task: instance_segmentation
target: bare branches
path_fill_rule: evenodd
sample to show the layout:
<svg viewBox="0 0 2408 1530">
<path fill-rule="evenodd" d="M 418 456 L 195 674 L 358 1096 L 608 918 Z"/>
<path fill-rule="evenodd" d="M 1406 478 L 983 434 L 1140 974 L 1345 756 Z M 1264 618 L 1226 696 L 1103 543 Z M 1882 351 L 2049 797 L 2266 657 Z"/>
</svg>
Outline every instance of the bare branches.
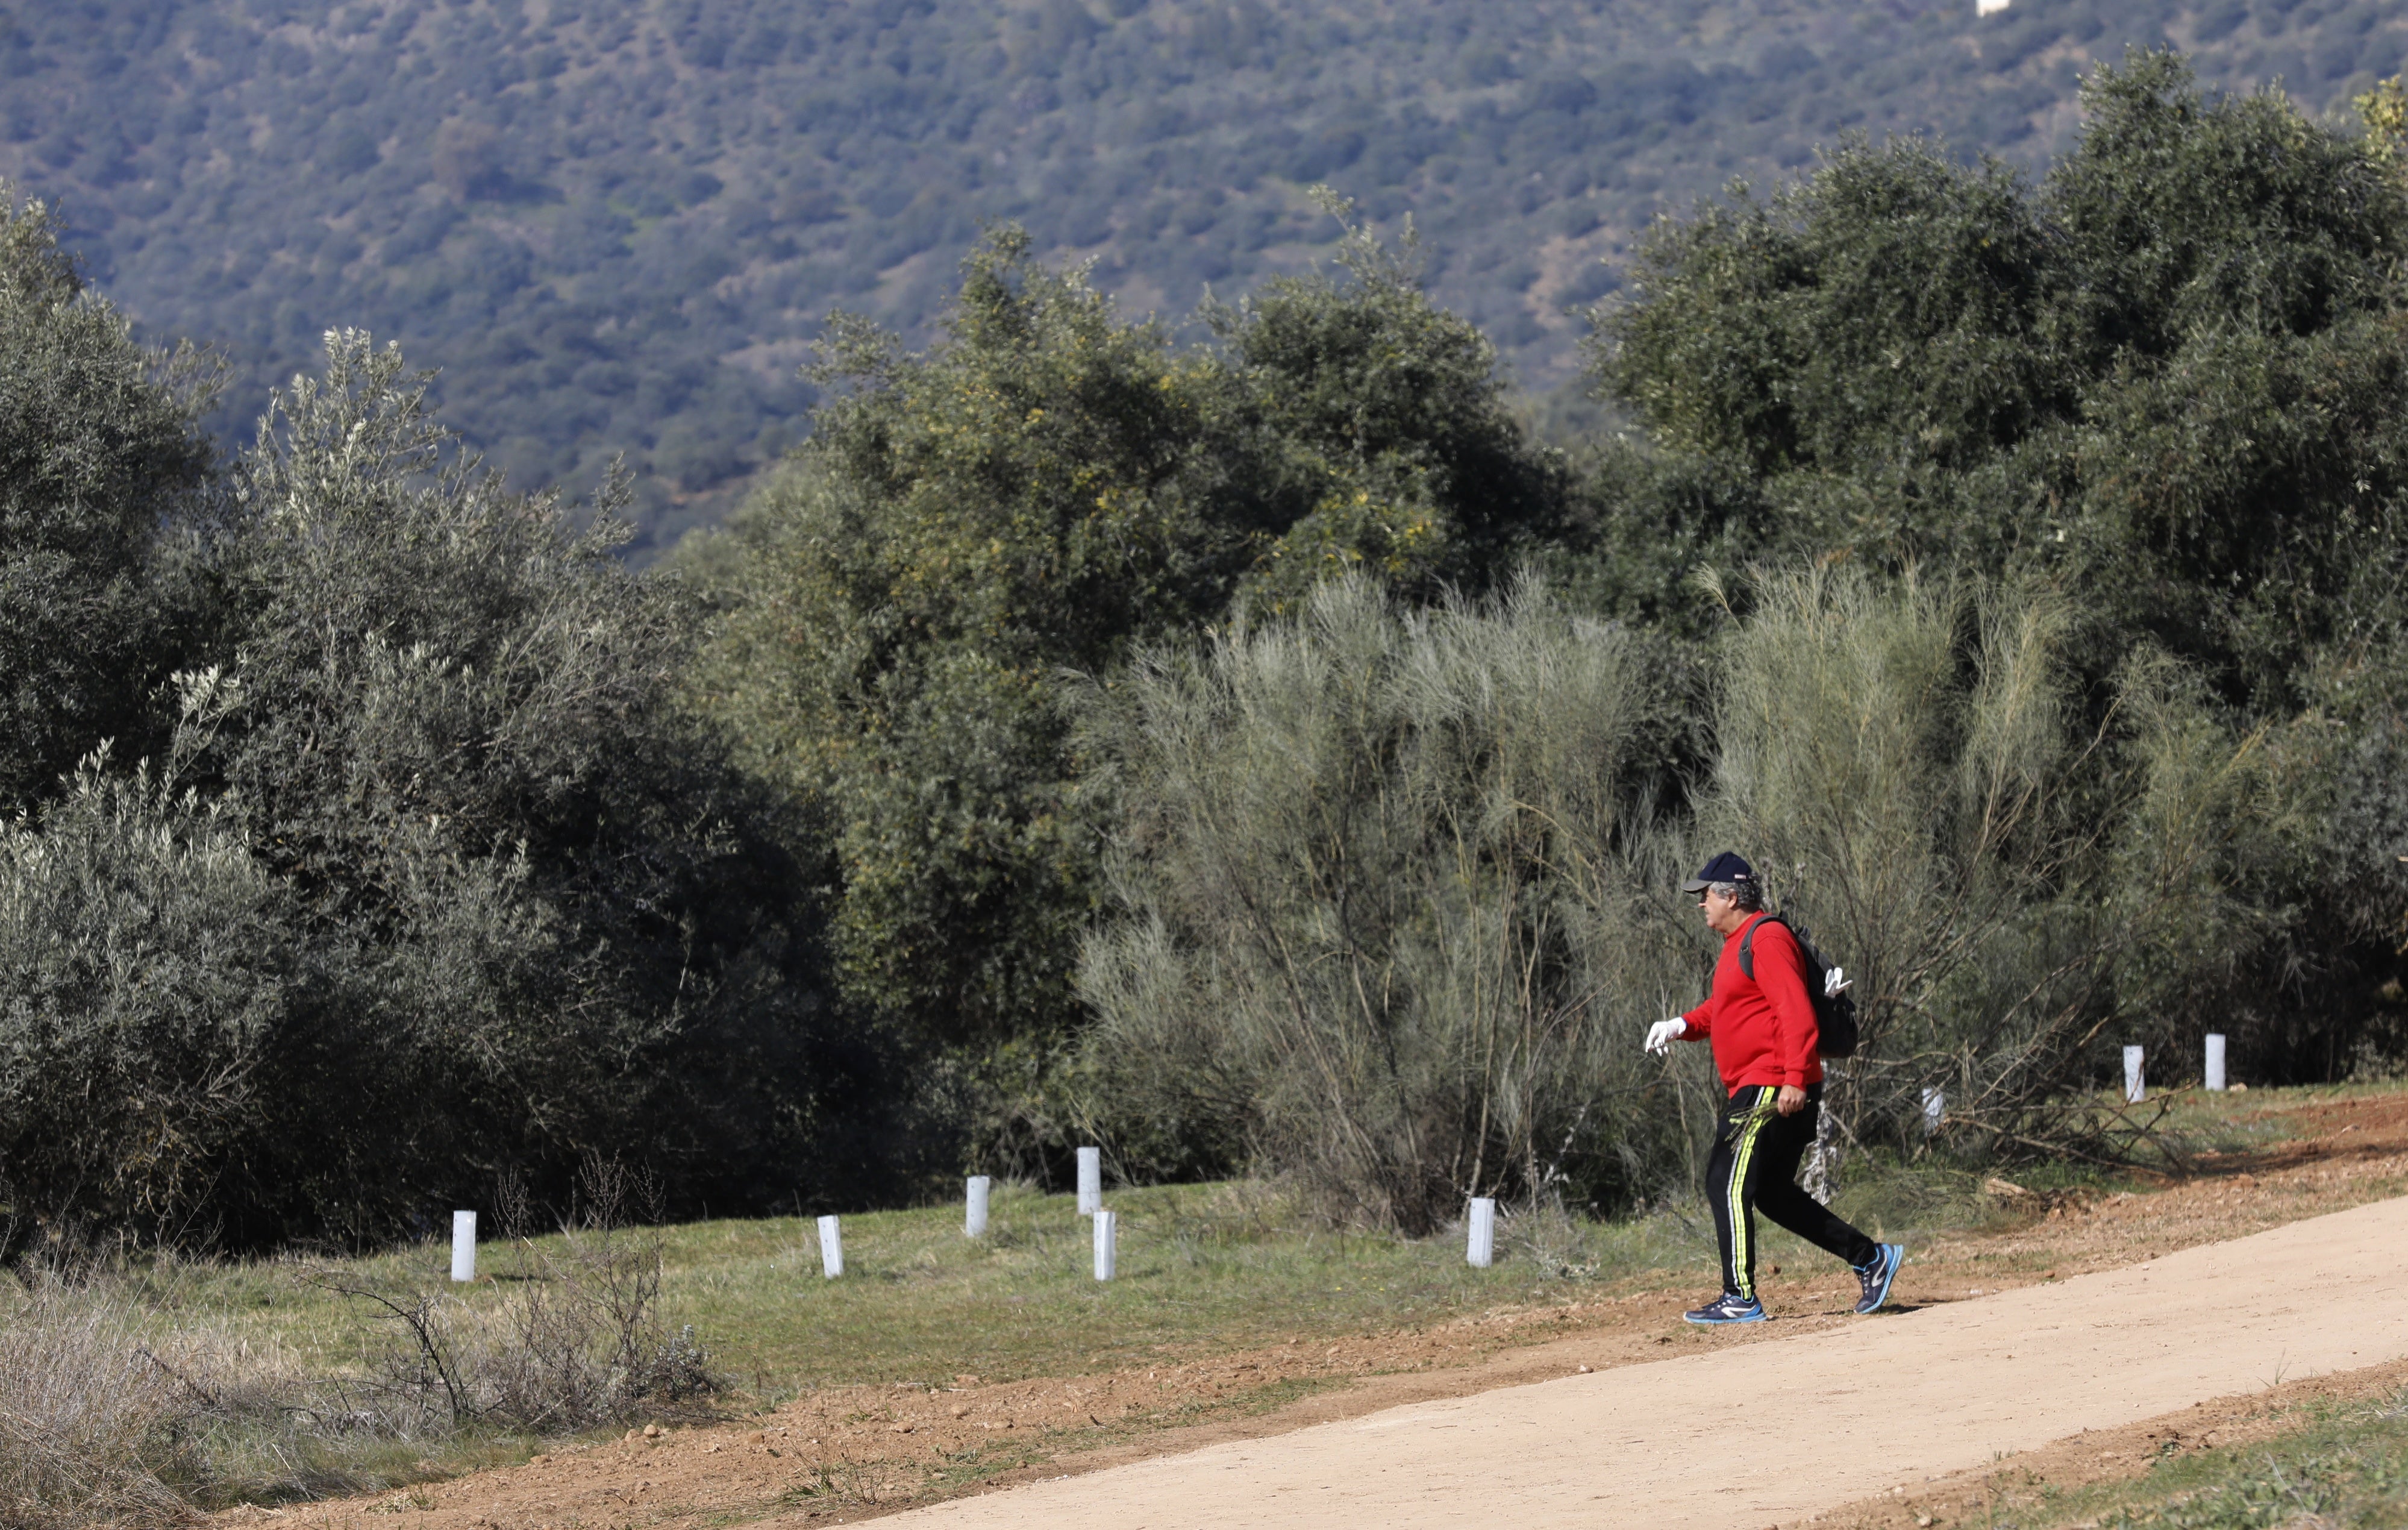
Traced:
<svg viewBox="0 0 2408 1530">
<path fill-rule="evenodd" d="M 502 1300 L 472 1303 L 446 1290 L 420 1286 L 379 1287 L 322 1271 L 308 1277 L 322 1288 L 377 1308 L 398 1331 L 403 1341 L 385 1353 L 383 1385 L 398 1394 L 438 1402 L 451 1428 L 487 1422 L 541 1431 L 572 1430 L 619 1419 L 639 1403 L 649 1409 L 710 1395 L 720 1386 L 690 1328 L 671 1335 L 659 1319 L 662 1242 L 657 1229 L 634 1224 L 659 1219 L 657 1184 L 614 1161 L 590 1158 L 581 1172 L 579 1213 L 550 1238 L 538 1240 L 525 1230 L 523 1198 L 505 1189 L 504 1224 L 516 1223 Z"/>
</svg>

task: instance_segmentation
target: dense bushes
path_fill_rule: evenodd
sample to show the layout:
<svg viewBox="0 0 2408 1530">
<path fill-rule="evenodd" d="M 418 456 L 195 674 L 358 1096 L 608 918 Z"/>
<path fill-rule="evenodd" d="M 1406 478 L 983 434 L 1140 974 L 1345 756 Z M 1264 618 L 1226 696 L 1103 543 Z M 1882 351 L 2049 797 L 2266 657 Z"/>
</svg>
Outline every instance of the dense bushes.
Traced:
<svg viewBox="0 0 2408 1530">
<path fill-rule="evenodd" d="M 2257 1067 L 2289 1038 L 2233 1008 L 2285 912 L 2269 895 L 2308 855 L 2330 763 L 2315 740 L 2236 730 L 2172 659 L 2135 658 L 2103 727 L 2084 716 L 2073 682 L 2081 623 L 2057 591 L 1980 580 L 1881 582 L 1847 569 L 1762 576 L 1713 651 L 1571 617 L 1533 585 L 1491 606 L 1398 611 L 1366 583 L 1325 584 L 1296 617 L 1240 627 L 1203 651 L 1151 654 L 1087 700 L 1096 785 L 1114 801 L 1113 915 L 1086 943 L 1080 986 L 1097 1017 L 1075 1086 L 1134 1172 L 1254 1162 L 1293 1171 L 1335 1217 L 1427 1229 L 1476 1193 L 1559 1194 L 1610 1207 L 1676 1186 L 1687 1163 L 1682 1075 L 1639 1054 L 1645 1024 L 1698 999 L 1714 952 L 1674 885 L 1711 845 L 1746 845 L 1782 912 L 1804 922 L 1856 976 L 1864 1041 L 1831 1080 L 1834 1142 L 1921 1147 L 1927 1090 L 1945 1094 L 1950 1145 L 1960 1152 L 2114 1151 L 2126 1128 L 2078 1101 L 2128 1042 L 2187 1059 L 2207 1029 L 2233 1032 Z M 1711 774 L 1685 781 L 1679 767 L 1710 739 Z"/>
<path fill-rule="evenodd" d="M 135 532 L 108 549 L 119 603 L 176 617 L 129 621 L 132 674 L 176 667 L 175 684 L 129 698 L 126 738 L 99 737 L 62 794 L 34 803 L 0 846 L 0 945 L 10 980 L 0 1019 L 0 1158 L 18 1234 L 85 1223 L 199 1241 L 385 1236 L 517 1171 L 551 1193 L 583 1153 L 638 1151 L 663 1171 L 675 1204 L 766 1204 L 799 1193 L 864 1193 L 876 1170 L 824 1156 L 839 1110 L 854 1154 L 909 1162 L 875 1134 L 885 1054 L 827 1003 L 810 894 L 779 807 L 737 772 L 674 700 L 685 638 L 672 590 L 622 567 L 608 502 L 580 532 L 554 501 L 514 495 L 449 448 L 394 351 L 330 336 L 327 370 L 284 396 L 218 497 L 177 513 L 136 492 L 106 502 Z M 120 636 L 83 606 L 36 607 L 100 642 Z M 39 528 L 92 512 L 64 498 L 25 513 Z"/>
<path fill-rule="evenodd" d="M 2257 1077 L 2327 1076 L 2397 1033 L 2401 878 L 2386 830 L 2395 705 L 2395 296 L 2384 259 L 2408 227 L 2391 159 L 2271 97 L 2204 98 L 2171 55 L 2143 55 L 2090 81 L 2086 137 L 2040 187 L 1917 142 L 1846 146 L 1791 190 L 1659 228 L 1598 354 L 1598 379 L 1647 428 L 1603 442 L 1582 473 L 1529 445 L 1498 409 L 1488 350 L 1378 246 L 1351 234 L 1343 280 L 1285 282 L 1214 317 L 1216 347 L 1182 352 L 1005 242 L 973 258 L 950 340 L 924 357 L 856 350 L 856 397 L 823 412 L 813 444 L 730 540 L 695 550 L 721 604 L 703 689 L 749 751 L 838 827 L 840 923 L 922 893 L 909 940 L 875 922 L 853 945 L 921 989 L 892 1012 L 951 1046 L 977 1152 L 1019 1164 L 1071 1130 L 1104 1133 L 1132 1173 L 1199 1173 L 1243 1163 L 1302 1173 L 1332 1214 L 1424 1227 L 1474 1189 L 1569 1189 L 1604 1205 L 1652 1192 L 1683 1155 L 1653 1089 L 1605 1040 L 1696 994 L 1703 944 L 1661 893 L 1680 858 L 1740 844 L 1863 978 L 1870 1042 L 1833 1092 L 1841 1135 L 1918 1147 L 1924 1090 L 1951 1100 L 1947 1142 L 1971 1152 L 2108 1144 L 2109 1124 L 2065 1107 L 2131 1039 L 2186 1056 L 2212 1023 Z M 1546 688 L 1635 643 L 1648 654 L 1647 749 L 1654 787 L 1598 805 L 1548 807 L 1556 778 L 1498 796 L 1508 739 L 1582 728 L 1587 712 Z M 1399 679 L 1449 645 L 1497 652 L 1455 673 L 1493 709 L 1479 731 Z M 1553 593 L 1482 606 L 1526 562 Z M 979 833 L 945 829 L 955 800 L 991 803 Z M 1015 1009 L 955 977 L 1012 974 Z M 948 676 L 1012 675 L 981 700 Z M 1579 611 L 1628 623 L 1570 637 Z M 2135 222 L 2116 188 L 2164 209 Z"/>
<path fill-rule="evenodd" d="M 1569 534 L 1541 555 L 1567 597 L 1702 638 L 1704 772 L 1643 828 L 1663 844 L 1742 846 L 1860 979 L 1868 1042 L 1832 1093 L 1840 1135 L 1918 1147 L 1925 1090 L 1949 1099 L 1948 1144 L 1970 1152 L 2110 1145 L 2120 1126 L 2072 1106 L 2127 1041 L 2186 1058 L 2216 1029 L 2257 1077 L 2329 1076 L 2397 1042 L 2402 848 L 2371 764 L 2396 747 L 2400 294 L 2390 263 L 2408 228 L 2393 151 L 2307 122 L 2279 95 L 2203 98 L 2177 57 L 2154 53 L 2090 79 L 2084 138 L 2039 188 L 1916 142 L 1848 145 L 1794 187 L 1656 229 L 1629 303 L 1607 313 L 1598 378 L 1650 430 L 1606 445 Z M 1481 1186 L 1459 1142 L 1464 1119 L 1517 1120 L 1516 1088 L 1454 1074 L 1448 1096 L 1420 1072 L 1458 1044 L 1416 1007 L 1447 987 L 1369 893 L 1326 894 L 1368 937 L 1299 892 L 1337 864 L 1467 940 L 1483 920 L 1421 886 L 1400 844 L 1467 844 L 1452 809 L 1408 789 L 1415 748 L 1376 729 L 1343 749 L 1296 729 L 1290 712 L 1340 730 L 1354 700 L 1341 687 L 1310 708 L 1245 703 L 1237 656 L 1284 654 L 1283 683 L 1327 671 L 1375 687 L 1383 665 L 1315 615 L 1224 640 L 1204 670 L 1221 689 L 1143 669 L 1097 692 L 1134 772 L 1112 782 L 1120 922 L 1088 949 L 1105 1097 L 1151 1100 L 1226 1153 L 1311 1174 L 1350 1212 L 1413 1224 Z M 1607 1199 L 1643 1189 L 1665 1166 L 1599 1061 L 1550 1107 L 1629 1148 L 1632 1169 L 1587 1181 Z M 1381 1130 L 1362 1128 L 1356 1034 L 1397 1038 Z M 1362 844 L 1326 830 L 1357 799 L 1344 778 L 1314 773 L 1332 755 L 1382 783 Z M 1577 1009 L 1581 1026 L 1634 1035 L 1647 1007 L 1603 983 Z M 1642 943 L 1593 917 L 1630 974 L 1651 970 Z M 1436 1009 L 1467 1026 L 1484 1010 L 1460 993 Z M 1240 763 L 1291 781 L 1250 793 Z"/>
<path fill-rule="evenodd" d="M 444 450 L 394 353 L 348 334 L 332 339 L 327 373 L 286 397 L 234 477 L 236 509 L 207 555 L 225 594 L 208 640 L 231 700 L 181 768 L 243 814 L 255 858 L 298 896 L 294 931 L 308 951 L 311 1017 L 268 1095 L 315 1125 L 307 1157 L 252 1156 L 261 1212 L 383 1226 L 435 1184 L 475 1185 L 515 1158 L 552 1162 L 650 1135 L 649 1153 L 687 1161 L 681 1193 L 767 1197 L 792 1185 L 743 1182 L 769 1152 L 795 1153 L 810 1097 L 804 1069 L 835 1082 L 846 1069 L 812 1053 L 821 1027 L 803 884 L 763 801 L 723 765 L 672 702 L 683 640 L 668 590 L 632 576 L 615 558 L 609 504 L 580 533 L 552 501 L 522 498 Z"/>
<path fill-rule="evenodd" d="M 78 1216 L 107 1223 L 180 1229 L 207 1206 L 229 1161 L 239 1162 L 275 1103 L 262 1097 L 263 1076 L 290 1040 L 300 974 L 289 925 L 295 911 L 291 894 L 253 860 L 239 824 L 139 771 L 130 781 L 103 774 L 108 758 L 97 754 L 65 797 L 7 830 L 0 853 L 0 958 L 11 980 L 0 1023 L 0 1116 L 12 1209 L 40 1217 Z M 303 1138 L 289 1145 L 297 1155 L 315 1145 Z"/>
<path fill-rule="evenodd" d="M 2393 261 L 2408 233 L 2408 199 L 2391 145 L 2309 122 L 2280 94 L 2209 97 L 2175 55 L 2157 52 L 2090 78 L 2083 138 L 2033 189 L 1992 166 L 1958 167 L 1919 143 L 1849 146 L 1792 190 L 1660 229 L 1641 264 L 1640 300 L 1610 317 L 1598 376 L 1655 429 L 1649 444 L 1618 451 L 1586 571 L 1605 599 L 1648 613 L 1677 607 L 1683 567 L 1657 547 L 1726 567 L 1788 556 L 1849 557 L 1890 574 L 1955 568 L 2057 589 L 2079 616 L 2066 700 L 2094 737 L 2112 737 L 2153 696 L 2188 719 L 2165 737 L 2222 738 L 2264 776 L 2233 823 L 2260 830 L 2214 846 L 2214 886 L 2231 891 L 2211 936 L 2176 945 L 2208 966 L 2178 983 L 2170 957 L 2154 990 L 2164 1011 L 2213 1006 L 2264 1075 L 2318 1076 L 2352 1046 L 2338 1032 L 2395 1028 L 2400 964 L 2388 931 L 2404 888 L 2362 761 L 2388 737 L 2401 538 L 2401 296 Z M 2138 855 L 2121 889 L 2141 917 L 2157 874 Z M 2335 791 L 2376 844 L 2332 833 Z M 2345 786 L 2330 773 L 2352 749 L 2360 760 Z"/>
<path fill-rule="evenodd" d="M 1215 311 L 1222 347 L 1179 347 L 1158 324 L 1124 322 L 1082 273 L 1044 270 L 1020 230 L 1002 229 L 970 254 L 944 343 L 916 356 L 873 328 L 849 325 L 823 377 L 847 390 L 816 416 L 811 441 L 724 536 L 684 550 L 718 611 L 695 687 L 757 771 L 791 789 L 828 825 L 838 896 L 831 911 L 846 994 L 909 1035 L 982 1048 L 1067 1032 L 1079 1017 L 1068 985 L 1080 931 L 1094 909 L 1097 816 L 1080 783 L 1062 685 L 1066 671 L 1106 672 L 1136 643 L 1190 633 L 1240 601 L 1273 607 L 1331 573 L 1360 569 L 1426 597 L 1448 580 L 1485 584 L 1561 512 L 1569 472 L 1525 439 L 1505 408 L 1491 350 L 1474 327 L 1433 306 L 1408 267 L 1354 228 L 1340 275 L 1280 282 L 1248 305 Z"/>
</svg>

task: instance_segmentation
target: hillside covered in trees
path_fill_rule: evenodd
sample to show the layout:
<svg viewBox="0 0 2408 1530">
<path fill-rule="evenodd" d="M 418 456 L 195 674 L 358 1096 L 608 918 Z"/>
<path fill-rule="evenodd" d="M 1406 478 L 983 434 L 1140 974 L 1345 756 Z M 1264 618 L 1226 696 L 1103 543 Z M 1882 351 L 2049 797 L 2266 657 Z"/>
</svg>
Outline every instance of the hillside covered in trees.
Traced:
<svg viewBox="0 0 2408 1530">
<path fill-rule="evenodd" d="M 1390 228 L 1410 213 L 1423 232 L 1431 292 L 1494 338 L 1519 390 L 1546 395 L 1577 372 L 1578 308 L 1610 293 L 1647 222 L 1742 176 L 1767 186 L 1849 132 L 1938 131 L 1957 150 L 2036 166 L 2071 141 L 2077 72 L 2134 44 L 2183 46 L 2207 82 L 2244 87 L 2280 79 L 2309 112 L 2326 111 L 2401 64 L 2408 23 L 2378 0 L 2025 1 L 1978 19 L 1970 1 L 1602 0 L 89 0 L 0 6 L 0 175 L 64 209 L 90 279 L 151 332 L 218 347 L 235 371 L 208 424 L 221 440 L 245 439 L 269 385 L 311 364 L 327 328 L 366 326 L 444 372 L 435 396 L 445 415 L 523 484 L 593 489 L 615 453 L 632 463 L 638 556 L 725 510 L 733 487 L 799 438 L 811 391 L 796 374 L 830 309 L 853 310 L 924 339 L 982 222 L 1016 220 L 1042 255 L 1095 257 L 1095 282 L 1134 310 L 1189 315 L 1208 286 L 1230 297 L 1331 251 L 1339 231 L 1303 194 L 1326 180 Z"/>
</svg>

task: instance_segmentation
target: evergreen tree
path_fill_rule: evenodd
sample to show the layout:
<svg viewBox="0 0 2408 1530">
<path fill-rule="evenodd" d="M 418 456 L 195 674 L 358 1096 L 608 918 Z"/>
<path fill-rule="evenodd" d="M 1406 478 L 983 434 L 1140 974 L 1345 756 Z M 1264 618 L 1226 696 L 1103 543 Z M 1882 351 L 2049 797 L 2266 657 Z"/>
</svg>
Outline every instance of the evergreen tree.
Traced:
<svg viewBox="0 0 2408 1530">
<path fill-rule="evenodd" d="M 79 758 L 104 739 L 138 729 L 146 694 L 165 680 L 168 619 L 144 571 L 164 524 L 191 511 L 212 455 L 194 419 L 208 401 L 213 374 L 195 352 L 148 352 L 132 341 L 128 322 L 107 303 L 87 294 L 50 210 L 0 182 L 0 804 L 13 811 L 51 793 Z"/>
<path fill-rule="evenodd" d="M 608 500 L 580 531 L 555 500 L 511 494 L 431 423 L 396 352 L 345 333 L 330 338 L 327 372 L 277 398 L 208 532 L 184 553 L 211 599 L 186 637 L 189 660 L 150 729 L 165 743 L 146 761 L 95 755 L 66 797 L 13 829 L 0 851 L 0 957 L 19 977 L 0 1016 L 0 1148 L 16 1205 L 38 1214 L 254 1245 L 304 1236 L 386 1236 L 518 1171 L 540 1192 L 563 1191 L 583 1154 L 638 1157 L 660 1172 L 670 1206 L 768 1205 L 797 1193 L 868 1195 L 915 1160 L 876 1129 L 880 1104 L 898 1098 L 883 1051 L 828 1003 L 813 906 L 777 806 L 737 774 L 674 698 L 687 627 L 667 585 L 627 570 Z"/>
<path fill-rule="evenodd" d="M 981 1047 L 1063 1032 L 1079 1015 L 1069 986 L 1077 937 L 1093 909 L 1097 806 L 1081 780 L 1062 697 L 1066 673 L 1110 673 L 1133 643 L 1193 631 L 1245 601 L 1275 606 L 1322 579 L 1360 568 L 1423 597 L 1449 579 L 1485 583 L 1558 512 L 1570 477 L 1556 458 L 1529 445 L 1503 405 L 1492 350 L 1472 325 L 1434 307 L 1407 266 L 1351 227 L 1343 273 L 1280 283 L 1257 302 L 1214 313 L 1219 347 L 1180 348 L 1157 324 L 1122 322 L 1082 272 L 1043 269 L 1019 230 L 998 231 L 968 257 L 944 343 L 919 356 L 860 323 L 847 323 L 819 380 L 841 394 L 815 416 L 810 443 L 723 541 L 698 541 L 686 556 L 721 611 L 695 685 L 756 769 L 793 788 L 834 844 L 835 932 L 847 993 L 912 1035 Z"/>
</svg>

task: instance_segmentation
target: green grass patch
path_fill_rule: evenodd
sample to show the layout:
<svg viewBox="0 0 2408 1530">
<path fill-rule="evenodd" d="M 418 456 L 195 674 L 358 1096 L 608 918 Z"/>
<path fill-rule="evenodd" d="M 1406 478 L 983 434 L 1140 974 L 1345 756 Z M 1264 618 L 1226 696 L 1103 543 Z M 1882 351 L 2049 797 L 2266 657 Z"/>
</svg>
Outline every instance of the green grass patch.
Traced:
<svg viewBox="0 0 2408 1530">
<path fill-rule="evenodd" d="M 1597 1283 L 1671 1267 L 1712 1268 L 1711 1221 L 1669 1210 L 1612 1224 L 1560 1216 L 1510 1218 L 1500 1230 L 1498 1265 L 1484 1272 L 1465 1264 L 1460 1231 L 1419 1240 L 1312 1227 L 1272 1189 L 1238 1182 L 1115 1191 L 1110 1199 L 1120 1226 L 1117 1277 L 1108 1284 L 1092 1279 L 1092 1230 L 1069 1196 L 996 1186 L 986 1237 L 966 1238 L 956 1205 L 864 1213 L 844 1218 L 845 1276 L 824 1279 L 810 1219 L 717 1220 L 661 1228 L 663 1312 L 672 1328 L 690 1324 L 725 1375 L 766 1399 L 803 1386 L 1067 1374 L 1140 1362 L 1169 1350 L 1210 1351 L 1432 1323 L 1504 1306 L 1576 1301 Z M 208 1320 L 287 1354 L 298 1368 L 345 1370 L 368 1366 L 395 1341 L 395 1329 L 361 1301 L 334 1294 L 311 1278 L 320 1270 L 380 1288 L 447 1291 L 448 1248 L 431 1243 L 329 1265 L 286 1261 L 199 1264 L 163 1263 L 129 1275 L 142 1302 L 165 1319 Z M 480 1249 L 480 1280 L 455 1292 L 472 1306 L 509 1300 L 519 1268 L 508 1244 Z"/>
<path fill-rule="evenodd" d="M 2315 1530 L 2344 1526 L 2357 1530 L 2401 1530 L 2408 1525 L 2408 1390 L 2375 1403 L 2315 1403 L 2300 1409 L 2298 1424 L 2276 1437 L 2251 1446 L 2192 1451 L 2168 1451 L 2139 1479 L 2065 1491 L 2042 1482 L 2010 1486 L 1985 1509 L 1951 1522 L 1993 1530 Z"/>
</svg>

